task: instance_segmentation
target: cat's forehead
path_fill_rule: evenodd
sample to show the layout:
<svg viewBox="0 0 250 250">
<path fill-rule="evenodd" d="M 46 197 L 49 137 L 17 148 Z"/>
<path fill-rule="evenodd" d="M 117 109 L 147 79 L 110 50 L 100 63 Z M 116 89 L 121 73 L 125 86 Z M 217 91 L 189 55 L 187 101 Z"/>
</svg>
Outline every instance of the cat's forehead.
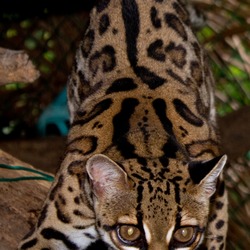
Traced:
<svg viewBox="0 0 250 250">
<path fill-rule="evenodd" d="M 184 203 L 183 195 L 181 194 L 182 188 L 178 184 L 172 183 L 166 180 L 160 183 L 157 181 L 149 181 L 142 183 L 137 186 L 137 195 L 138 193 L 137 200 L 138 204 L 137 209 L 139 208 L 142 214 L 142 219 L 150 224 L 153 222 L 157 221 L 158 226 L 164 226 L 164 224 L 173 222 L 175 217 L 181 216 L 181 207 L 183 207 Z M 140 196 L 142 199 L 140 200 Z"/>
<path fill-rule="evenodd" d="M 182 160 L 178 159 L 178 160 L 175 158 L 170 158 L 162 156 L 163 157 L 141 157 L 126 159 L 120 162 L 123 164 L 129 164 L 150 165 L 148 166 L 155 165 L 159 165 L 167 167 L 172 164 L 180 165 L 184 165 L 187 164 L 187 160 L 180 161 Z"/>
<path fill-rule="evenodd" d="M 138 162 L 137 160 L 131 160 L 127 161 L 123 164 L 125 171 L 129 169 L 129 177 L 136 184 L 133 188 L 135 193 L 137 207 L 137 218 L 141 218 L 144 223 L 148 224 L 148 228 L 153 227 L 154 223 L 157 228 L 168 228 L 175 223 L 176 218 L 183 218 L 183 214 L 192 214 L 192 211 L 187 211 L 185 207 L 187 203 L 190 208 L 197 206 L 196 201 L 191 198 L 190 194 L 186 191 L 191 182 L 188 170 L 187 163 L 173 159 L 164 160 L 164 162 L 159 159 L 146 159 Z M 165 167 L 161 166 L 165 163 Z M 174 172 L 171 168 L 175 168 Z M 138 217 L 138 213 L 142 214 Z"/>
<path fill-rule="evenodd" d="M 127 173 L 132 173 L 132 177 L 135 173 L 139 173 L 146 178 L 148 176 L 150 180 L 163 179 L 169 178 L 172 175 L 176 176 L 176 174 L 184 177 L 187 175 L 188 171 L 188 166 L 187 161 L 182 161 L 170 158 L 166 158 L 162 157 L 163 158 L 145 158 L 131 159 L 123 161 L 122 165 Z"/>
</svg>

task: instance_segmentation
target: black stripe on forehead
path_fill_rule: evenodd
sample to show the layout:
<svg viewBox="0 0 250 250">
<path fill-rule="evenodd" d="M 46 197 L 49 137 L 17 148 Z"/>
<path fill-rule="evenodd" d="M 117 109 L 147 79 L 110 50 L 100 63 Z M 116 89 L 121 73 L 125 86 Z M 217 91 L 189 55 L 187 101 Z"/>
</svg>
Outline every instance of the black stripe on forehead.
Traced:
<svg viewBox="0 0 250 250">
<path fill-rule="evenodd" d="M 143 229 L 143 213 L 141 207 L 142 206 L 143 194 L 144 188 L 142 183 L 144 182 L 140 181 L 138 186 L 137 189 L 137 205 L 136 209 L 137 213 L 136 215 L 138 223 L 138 227 L 141 229 Z"/>
<path fill-rule="evenodd" d="M 144 232 L 143 221 L 143 213 L 141 208 L 143 197 L 143 192 L 144 190 L 143 183 L 144 182 L 140 181 L 138 186 L 137 189 L 137 208 L 136 206 L 137 215 L 136 213 L 137 221 L 138 225 L 136 226 L 141 230 L 139 231 Z M 142 245 L 140 246 L 140 250 L 146 250 L 148 249 L 148 245 L 145 236 L 145 232 L 144 234 L 144 238 L 142 242 Z"/>
<path fill-rule="evenodd" d="M 177 212 L 175 220 L 175 230 L 174 231 L 179 228 L 180 228 L 181 224 L 181 215 L 182 209 L 178 204 L 177 208 Z"/>
<path fill-rule="evenodd" d="M 180 205 L 180 191 L 181 193 L 180 189 L 180 186 L 178 182 L 179 180 L 180 182 L 183 178 L 181 176 L 177 176 L 169 180 L 174 186 L 175 198 L 176 203 L 179 205 Z"/>
</svg>

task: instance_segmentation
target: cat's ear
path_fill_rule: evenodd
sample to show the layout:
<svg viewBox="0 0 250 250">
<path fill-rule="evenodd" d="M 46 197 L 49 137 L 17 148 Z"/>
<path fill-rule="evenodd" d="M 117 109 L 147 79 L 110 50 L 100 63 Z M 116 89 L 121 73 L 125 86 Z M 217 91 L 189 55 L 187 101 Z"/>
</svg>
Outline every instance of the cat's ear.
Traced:
<svg viewBox="0 0 250 250">
<path fill-rule="evenodd" d="M 128 188 L 127 175 L 125 171 L 118 165 L 116 163 L 106 156 L 101 154 L 97 154 L 89 158 L 89 159 L 86 164 L 86 169 L 89 176 L 92 182 L 94 194 L 99 198 L 105 198 L 107 195 L 116 193 L 119 190 L 123 189 Z"/>
<path fill-rule="evenodd" d="M 227 160 L 227 156 L 223 155 L 212 159 L 213 160 L 205 161 L 198 161 L 189 163 L 189 168 L 188 166 L 190 176 L 193 182 L 193 183 L 197 184 L 203 188 L 207 196 L 210 197 L 215 193 L 217 180 L 223 169 L 225 165 Z"/>
</svg>

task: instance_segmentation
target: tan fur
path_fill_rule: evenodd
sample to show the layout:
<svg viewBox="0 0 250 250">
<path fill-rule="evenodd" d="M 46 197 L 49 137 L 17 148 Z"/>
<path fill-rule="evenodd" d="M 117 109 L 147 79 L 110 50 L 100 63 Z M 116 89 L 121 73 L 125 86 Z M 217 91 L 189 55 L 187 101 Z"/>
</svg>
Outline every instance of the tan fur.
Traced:
<svg viewBox="0 0 250 250">
<path fill-rule="evenodd" d="M 100 239 L 114 249 L 131 249 L 122 243 L 116 233 L 121 224 L 131 224 L 141 229 L 143 237 L 143 224 L 147 225 L 151 241 L 146 243 L 144 239 L 132 248 L 153 250 L 176 249 L 172 234 L 181 226 L 196 226 L 201 231 L 187 249 L 196 249 L 202 244 L 210 250 L 224 249 L 227 229 L 227 196 L 223 188 L 222 169 L 225 164 L 225 157 L 212 159 L 220 154 L 214 107 L 213 80 L 206 57 L 190 27 L 187 13 L 177 0 L 156 1 L 148 0 L 120 1 L 116 0 L 106 1 L 102 0 L 91 12 L 90 25 L 76 54 L 76 59 L 68 84 L 69 107 L 71 115 L 71 127 L 64 159 L 55 181 L 46 201 L 38 223 L 34 232 L 20 244 L 20 249 L 85 249 L 93 242 Z M 197 180 L 191 169 L 197 160 L 201 166 L 207 164 L 211 169 Z M 58 231 L 65 241 L 49 237 L 58 237 Z M 205 161 L 215 162 L 212 167 Z M 167 242 L 167 234 L 172 239 Z"/>
</svg>

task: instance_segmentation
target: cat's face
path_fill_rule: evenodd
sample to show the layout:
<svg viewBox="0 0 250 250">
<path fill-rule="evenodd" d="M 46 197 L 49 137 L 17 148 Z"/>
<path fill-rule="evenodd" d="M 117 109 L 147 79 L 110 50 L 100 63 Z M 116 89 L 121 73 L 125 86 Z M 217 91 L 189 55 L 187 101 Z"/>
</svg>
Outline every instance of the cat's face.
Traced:
<svg viewBox="0 0 250 250">
<path fill-rule="evenodd" d="M 108 158 L 100 155 L 90 160 L 87 167 L 93 187 L 95 209 L 97 220 L 97 227 L 103 240 L 115 249 L 146 249 L 150 250 L 183 249 L 197 249 L 204 237 L 209 211 L 209 199 L 215 190 L 215 182 L 223 166 L 224 162 L 223 158 L 206 164 L 211 166 L 203 168 L 206 173 L 194 174 L 193 170 L 204 163 L 198 163 L 190 164 L 179 162 L 175 160 L 167 160 L 167 166 L 163 167 L 162 162 L 156 159 L 138 163 L 138 160 L 131 160 L 124 162 L 119 166 Z"/>
</svg>

